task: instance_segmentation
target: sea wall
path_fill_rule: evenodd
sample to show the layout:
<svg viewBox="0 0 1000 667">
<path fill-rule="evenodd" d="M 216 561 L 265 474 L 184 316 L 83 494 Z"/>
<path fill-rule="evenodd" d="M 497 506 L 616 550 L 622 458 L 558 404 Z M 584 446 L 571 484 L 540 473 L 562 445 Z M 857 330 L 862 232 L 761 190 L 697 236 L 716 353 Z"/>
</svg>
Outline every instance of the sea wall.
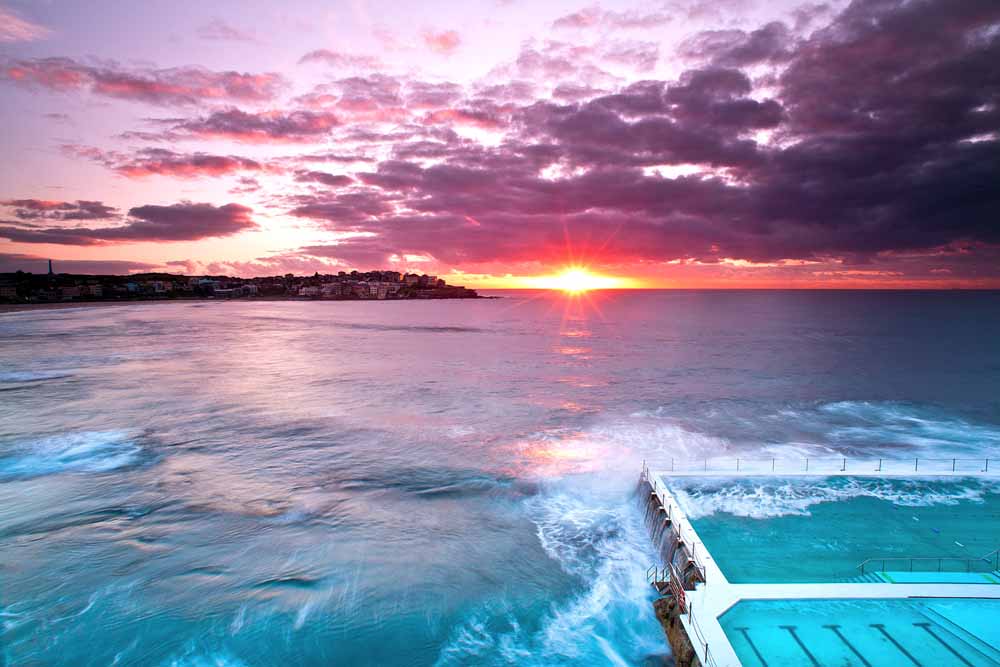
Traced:
<svg viewBox="0 0 1000 667">
<path fill-rule="evenodd" d="M 675 667 L 701 667 L 702 664 L 680 620 L 681 613 L 677 602 L 671 597 L 661 597 L 654 601 L 653 605 L 655 614 L 665 633 L 674 658 Z"/>
<path fill-rule="evenodd" d="M 676 533 L 668 511 L 664 507 L 648 479 L 644 475 L 640 479 L 637 489 L 637 498 L 644 517 L 644 522 L 661 562 L 656 564 L 658 573 L 668 569 L 671 564 L 682 576 L 684 588 L 693 587 L 697 572 L 691 566 L 687 547 Z M 662 594 L 653 604 L 654 611 L 665 633 L 673 655 L 676 667 L 701 667 L 702 664 L 680 619 L 682 612 L 680 605 L 669 592 L 661 574 L 650 583 Z"/>
</svg>

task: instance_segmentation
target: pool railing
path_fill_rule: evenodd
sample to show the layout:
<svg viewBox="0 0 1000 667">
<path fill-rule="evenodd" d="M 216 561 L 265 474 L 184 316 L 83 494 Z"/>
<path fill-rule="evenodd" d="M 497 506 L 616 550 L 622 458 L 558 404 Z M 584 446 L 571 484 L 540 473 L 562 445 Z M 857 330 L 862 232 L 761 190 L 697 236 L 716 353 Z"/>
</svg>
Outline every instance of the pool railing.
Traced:
<svg viewBox="0 0 1000 667">
<path fill-rule="evenodd" d="M 783 457 L 712 457 L 697 459 L 670 458 L 654 465 L 644 464 L 644 470 L 652 469 L 664 474 L 774 474 L 778 475 L 785 474 L 857 474 L 861 475 L 894 474 L 1000 474 L 1000 459 L 982 458 L 911 458 L 830 456 L 793 458 Z"/>
<path fill-rule="evenodd" d="M 979 557 L 924 556 L 874 557 L 866 559 L 857 566 L 861 574 L 873 571 L 879 572 L 896 571 L 923 572 L 944 572 L 948 571 L 969 572 L 988 572 L 1000 570 L 1000 549 L 996 549 Z M 954 569 L 952 565 L 960 566 Z"/>
</svg>

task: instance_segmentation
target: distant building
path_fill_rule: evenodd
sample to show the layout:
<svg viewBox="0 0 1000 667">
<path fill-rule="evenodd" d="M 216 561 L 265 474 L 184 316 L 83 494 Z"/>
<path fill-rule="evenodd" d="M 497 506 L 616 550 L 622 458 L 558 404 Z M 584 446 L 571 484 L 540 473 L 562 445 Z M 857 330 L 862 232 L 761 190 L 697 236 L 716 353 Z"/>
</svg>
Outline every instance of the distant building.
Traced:
<svg viewBox="0 0 1000 667">
<path fill-rule="evenodd" d="M 0 299 L 7 300 L 15 300 L 18 298 L 17 289 L 14 284 L 4 283 L 0 283 Z"/>
<path fill-rule="evenodd" d="M 88 284 L 80 286 L 80 295 L 85 297 L 100 298 L 103 296 L 103 286 L 98 283 L 88 283 Z"/>
</svg>

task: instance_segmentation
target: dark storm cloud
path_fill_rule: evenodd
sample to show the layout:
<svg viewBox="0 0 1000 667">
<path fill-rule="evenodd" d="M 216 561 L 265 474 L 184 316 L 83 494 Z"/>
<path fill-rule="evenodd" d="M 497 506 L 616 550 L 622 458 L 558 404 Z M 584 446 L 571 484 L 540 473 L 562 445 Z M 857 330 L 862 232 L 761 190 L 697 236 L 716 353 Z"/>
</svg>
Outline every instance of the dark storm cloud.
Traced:
<svg viewBox="0 0 1000 667">
<path fill-rule="evenodd" d="M 252 211 L 247 207 L 234 203 L 218 207 L 205 203 L 182 202 L 174 205 L 147 205 L 130 209 L 125 224 L 105 227 L 73 227 L 62 225 L 41 225 L 28 223 L 0 222 L 0 237 L 23 243 L 46 243 L 68 245 L 97 245 L 149 241 L 185 241 L 228 236 L 258 227 L 251 217 Z"/>
<path fill-rule="evenodd" d="M 756 30 L 748 32 L 740 30 L 717 30 L 701 32 L 684 41 L 680 49 L 681 54 L 693 58 L 709 60 L 714 64 L 725 67 L 741 67 L 761 63 L 785 61 L 792 57 L 792 36 L 788 27 L 780 22 L 772 22 Z"/>
<path fill-rule="evenodd" d="M 958 256 L 941 248 L 958 247 L 980 254 L 1000 243 L 1000 25 L 1000 4 L 990 0 L 882 0 L 851 4 L 826 27 L 799 38 L 782 24 L 772 23 L 755 30 L 703 33 L 686 43 L 687 54 L 705 63 L 674 81 L 640 81 L 604 95 L 585 87 L 556 99 L 504 108 L 503 140 L 489 147 L 446 136 L 398 135 L 391 158 L 356 176 L 364 186 L 350 202 L 338 195 L 299 202 L 292 214 L 314 219 L 333 229 L 371 232 L 364 251 L 426 253 L 446 262 L 513 261 L 556 255 L 567 236 L 590 239 L 605 257 L 655 261 L 689 258 L 711 263 L 726 258 L 765 262 L 790 258 L 867 262 L 878 256 Z M 521 51 L 522 64 L 559 78 L 578 72 L 567 46 Z M 767 95 L 758 90 L 742 67 L 781 64 L 768 78 Z M 687 176 L 664 179 L 657 170 L 674 165 L 691 166 Z M 462 118 L 428 114 L 423 122 L 457 126 Z"/>
</svg>

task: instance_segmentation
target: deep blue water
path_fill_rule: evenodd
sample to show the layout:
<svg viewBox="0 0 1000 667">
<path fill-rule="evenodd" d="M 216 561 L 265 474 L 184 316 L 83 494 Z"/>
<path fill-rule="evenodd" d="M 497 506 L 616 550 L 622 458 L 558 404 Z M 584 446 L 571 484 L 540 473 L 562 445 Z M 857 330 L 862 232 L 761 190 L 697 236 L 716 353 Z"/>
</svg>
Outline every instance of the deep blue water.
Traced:
<svg viewBox="0 0 1000 667">
<path fill-rule="evenodd" d="M 0 664 L 13 665 L 661 665 L 669 659 L 643 574 L 654 558 L 631 497 L 641 461 L 728 455 L 1000 456 L 1000 293 L 822 292 L 607 292 L 576 300 L 550 293 L 515 293 L 498 300 L 422 302 L 259 302 L 144 304 L 0 314 Z M 742 508 L 759 501 L 751 496 L 724 500 Z"/>
</svg>

